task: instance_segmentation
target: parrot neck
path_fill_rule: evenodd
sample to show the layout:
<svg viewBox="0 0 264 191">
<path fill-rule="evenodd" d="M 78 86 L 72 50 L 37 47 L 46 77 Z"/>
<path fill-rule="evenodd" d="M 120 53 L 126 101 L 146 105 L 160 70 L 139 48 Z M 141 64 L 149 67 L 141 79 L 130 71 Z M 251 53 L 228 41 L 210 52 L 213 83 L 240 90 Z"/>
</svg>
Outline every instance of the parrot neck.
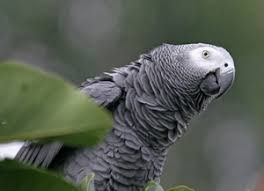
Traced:
<svg viewBox="0 0 264 191">
<path fill-rule="evenodd" d="M 172 88 L 168 87 L 166 83 L 162 83 L 160 73 L 161 72 L 155 71 L 155 66 L 147 56 L 148 55 L 143 55 L 139 60 L 128 66 L 124 69 L 119 70 L 121 75 L 126 76 L 126 79 L 123 83 L 126 92 L 124 96 L 124 102 L 119 105 L 114 116 L 116 118 L 115 122 L 121 123 L 120 126 L 130 126 L 136 133 L 142 142 L 149 147 L 151 147 L 156 151 L 163 151 L 169 148 L 174 142 L 180 138 L 187 129 L 188 124 L 194 115 L 198 113 L 197 108 L 188 103 L 187 98 L 182 98 L 180 94 Z M 123 74 L 125 70 L 127 73 Z"/>
</svg>

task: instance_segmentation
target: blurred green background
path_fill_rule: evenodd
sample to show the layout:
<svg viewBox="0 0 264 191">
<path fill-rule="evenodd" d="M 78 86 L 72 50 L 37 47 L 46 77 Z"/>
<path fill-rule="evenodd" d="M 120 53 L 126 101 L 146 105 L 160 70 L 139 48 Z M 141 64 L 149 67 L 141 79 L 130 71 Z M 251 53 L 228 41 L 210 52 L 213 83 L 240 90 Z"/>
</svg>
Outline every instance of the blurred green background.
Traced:
<svg viewBox="0 0 264 191">
<path fill-rule="evenodd" d="M 165 188 L 184 183 L 201 191 L 224 191 L 228 190 L 237 191 L 244 191 L 253 184 L 255 177 L 260 173 L 264 163 L 263 139 L 264 131 L 262 127 L 264 103 L 262 99 L 264 94 L 263 77 L 264 66 L 263 62 L 264 38 L 264 16 L 263 11 L 264 1 L 252 0 L 165 0 L 114 0 L 29 0 L 25 1 L 17 0 L 0 0 L 0 60 L 14 59 L 31 64 L 57 74 L 78 85 L 87 78 L 126 64 L 135 59 L 141 54 L 164 42 L 175 44 L 202 42 L 223 46 L 231 52 L 236 64 L 236 79 L 233 89 L 222 99 L 218 100 L 210 106 L 208 110 L 191 123 L 191 129 L 184 138 L 172 147 L 165 167 L 161 182 Z"/>
</svg>

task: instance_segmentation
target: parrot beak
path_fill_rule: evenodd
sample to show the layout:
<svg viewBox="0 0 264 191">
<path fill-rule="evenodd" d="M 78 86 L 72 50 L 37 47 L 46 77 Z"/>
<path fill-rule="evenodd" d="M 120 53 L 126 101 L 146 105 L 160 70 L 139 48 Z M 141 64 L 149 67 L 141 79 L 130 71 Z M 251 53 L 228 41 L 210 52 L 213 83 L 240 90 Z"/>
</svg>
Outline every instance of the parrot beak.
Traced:
<svg viewBox="0 0 264 191">
<path fill-rule="evenodd" d="M 218 72 L 218 74 L 217 74 L 220 87 L 220 90 L 216 98 L 218 98 L 225 94 L 231 87 L 234 81 L 235 77 L 235 69 L 233 68 L 230 69 L 224 72 Z"/>
<path fill-rule="evenodd" d="M 218 98 L 225 94 L 231 87 L 233 83 L 235 76 L 235 70 L 236 69 L 232 68 L 228 70 L 221 71 L 220 67 L 219 69 L 218 67 L 217 69 L 213 71 L 208 73 L 204 79 L 202 81 L 200 85 L 200 88 L 203 93 L 208 96 L 216 96 L 216 98 Z"/>
</svg>

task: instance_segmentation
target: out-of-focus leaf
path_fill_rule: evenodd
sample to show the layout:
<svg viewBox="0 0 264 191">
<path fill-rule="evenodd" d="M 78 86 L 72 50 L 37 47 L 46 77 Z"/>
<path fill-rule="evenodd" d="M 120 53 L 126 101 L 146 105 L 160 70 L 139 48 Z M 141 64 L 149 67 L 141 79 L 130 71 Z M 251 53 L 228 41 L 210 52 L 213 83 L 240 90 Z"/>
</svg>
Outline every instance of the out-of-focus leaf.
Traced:
<svg viewBox="0 0 264 191">
<path fill-rule="evenodd" d="M 48 191 L 80 191 L 78 188 L 69 183 L 65 181 L 60 177 L 52 173 L 21 164 L 15 161 L 7 160 L 0 162 L 0 186 L 1 190 L 8 191 Z"/>
<path fill-rule="evenodd" d="M 169 189 L 166 191 L 194 191 L 194 189 L 188 187 L 183 185 L 179 185 L 181 186 L 177 186 Z"/>
<path fill-rule="evenodd" d="M 150 181 L 145 187 L 144 191 L 164 191 L 164 190 L 159 184 L 154 181 Z"/>
<path fill-rule="evenodd" d="M 91 101 L 76 88 L 55 76 L 33 69 L 28 66 L 22 64 L 6 63 L 0 63 L 0 142 L 5 142 L 13 140 L 52 140 L 61 141 L 67 144 L 84 145 L 92 145 L 98 142 L 105 134 L 111 125 L 111 120 L 109 115 Z"/>
<path fill-rule="evenodd" d="M 92 174 L 87 175 L 82 181 L 80 186 L 83 191 L 95 191 L 94 182 L 94 178 L 95 174 L 94 173 L 90 173 Z"/>
</svg>

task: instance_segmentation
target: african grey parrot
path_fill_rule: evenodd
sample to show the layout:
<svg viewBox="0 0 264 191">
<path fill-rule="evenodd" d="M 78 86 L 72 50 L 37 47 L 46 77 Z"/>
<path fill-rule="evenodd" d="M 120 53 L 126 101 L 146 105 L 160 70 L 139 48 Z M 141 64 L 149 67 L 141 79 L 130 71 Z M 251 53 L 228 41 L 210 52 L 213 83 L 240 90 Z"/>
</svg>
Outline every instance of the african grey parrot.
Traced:
<svg viewBox="0 0 264 191">
<path fill-rule="evenodd" d="M 79 184 L 86 175 L 94 172 L 96 175 L 94 180 L 96 191 L 140 191 L 149 180 L 159 181 L 167 155 L 169 147 L 182 136 L 186 130 L 191 119 L 205 109 L 210 102 L 224 94 L 232 85 L 235 75 L 235 71 L 233 59 L 225 49 L 213 45 L 198 43 L 200 44 L 173 45 L 164 44 L 143 55 L 137 60 L 124 67 L 114 69 L 112 73 L 106 73 L 102 76 L 86 80 L 81 87 L 81 91 L 92 98 L 95 102 L 111 111 L 114 121 L 113 127 L 101 144 L 92 148 L 72 148 L 56 142 L 48 144 L 30 143 L 23 146 L 17 154 L 16 159 L 25 163 L 53 170 L 59 173 L 72 182 Z"/>
</svg>

